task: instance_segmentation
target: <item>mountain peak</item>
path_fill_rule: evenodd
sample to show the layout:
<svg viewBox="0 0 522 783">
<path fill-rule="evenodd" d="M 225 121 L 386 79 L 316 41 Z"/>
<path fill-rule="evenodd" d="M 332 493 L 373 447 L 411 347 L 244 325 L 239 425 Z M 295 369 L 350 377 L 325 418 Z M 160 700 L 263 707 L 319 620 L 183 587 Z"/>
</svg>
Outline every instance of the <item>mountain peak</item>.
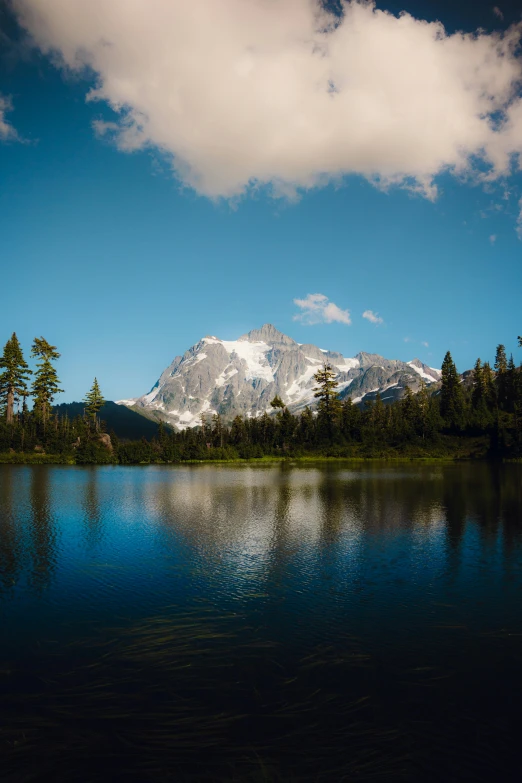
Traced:
<svg viewBox="0 0 522 783">
<path fill-rule="evenodd" d="M 272 324 L 266 323 L 259 329 L 252 330 L 247 334 L 238 339 L 247 340 L 251 342 L 265 342 L 269 344 L 278 344 L 292 345 L 296 344 L 294 340 L 276 329 Z"/>
<path fill-rule="evenodd" d="M 163 373 L 150 392 L 136 399 L 124 399 L 121 403 L 155 420 L 162 420 L 179 429 L 199 426 L 203 417 L 219 414 L 229 421 L 236 414 L 254 418 L 273 411 L 271 400 L 278 395 L 293 413 L 316 404 L 314 393 L 316 371 L 326 362 L 331 365 L 337 376 L 340 398 L 348 396 L 357 404 L 377 391 L 386 391 L 385 400 L 401 398 L 406 385 L 415 391 L 422 383 L 435 384 L 440 380 L 440 373 L 415 360 L 410 363 L 386 359 L 381 356 L 362 352 L 353 358 L 346 358 L 341 354 L 308 343 L 301 345 L 275 328 L 273 324 L 267 323 L 235 340 L 222 340 L 213 335 L 208 335 L 176 359 Z"/>
</svg>

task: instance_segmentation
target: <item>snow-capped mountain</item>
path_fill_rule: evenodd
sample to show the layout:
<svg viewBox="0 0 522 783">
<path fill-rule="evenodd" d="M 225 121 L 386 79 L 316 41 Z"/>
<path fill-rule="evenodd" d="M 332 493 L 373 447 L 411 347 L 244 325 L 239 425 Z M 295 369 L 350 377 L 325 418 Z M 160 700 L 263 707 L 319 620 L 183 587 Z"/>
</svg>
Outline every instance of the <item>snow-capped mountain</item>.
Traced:
<svg viewBox="0 0 522 783">
<path fill-rule="evenodd" d="M 427 384 L 438 383 L 441 373 L 416 359 L 407 363 L 396 360 L 388 360 L 376 354 L 359 353 L 353 358 L 308 344 L 299 344 L 267 323 L 261 329 L 256 329 L 230 342 L 211 336 L 205 337 L 181 356 L 176 357 L 149 392 L 142 397 L 117 401 L 152 418 L 165 421 L 179 429 L 200 425 L 202 414 L 220 413 L 227 420 L 236 415 L 258 416 L 265 412 L 273 413 L 270 402 L 278 394 L 293 413 L 314 404 L 314 374 L 326 362 L 336 370 L 340 397 L 350 396 L 356 403 L 379 392 L 385 401 L 400 398 L 406 385 L 416 391 L 423 381 Z"/>
</svg>

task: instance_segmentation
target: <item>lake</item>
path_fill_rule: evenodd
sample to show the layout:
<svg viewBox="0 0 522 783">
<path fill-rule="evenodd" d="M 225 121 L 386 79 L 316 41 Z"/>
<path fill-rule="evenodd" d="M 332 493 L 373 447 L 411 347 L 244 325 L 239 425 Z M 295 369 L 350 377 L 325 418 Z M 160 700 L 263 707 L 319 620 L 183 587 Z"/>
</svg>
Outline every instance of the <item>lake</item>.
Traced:
<svg viewBox="0 0 522 783">
<path fill-rule="evenodd" d="M 2 781 L 374 781 L 519 781 L 522 689 L 522 465 L 474 463 L 325 464 L 119 467 L 0 466 L 0 761 Z"/>
</svg>

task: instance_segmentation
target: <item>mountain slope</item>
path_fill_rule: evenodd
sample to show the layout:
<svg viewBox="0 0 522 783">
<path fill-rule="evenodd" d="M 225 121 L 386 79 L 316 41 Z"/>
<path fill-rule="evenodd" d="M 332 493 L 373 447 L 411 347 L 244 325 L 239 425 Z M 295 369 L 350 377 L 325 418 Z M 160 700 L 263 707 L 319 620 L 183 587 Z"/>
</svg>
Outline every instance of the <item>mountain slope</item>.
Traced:
<svg viewBox="0 0 522 783">
<path fill-rule="evenodd" d="M 158 434 L 158 424 L 138 413 L 114 402 L 108 400 L 100 410 L 99 418 L 106 422 L 108 432 L 113 430 L 118 437 L 123 440 L 135 440 L 143 437 L 150 439 Z M 82 416 L 86 405 L 80 401 L 53 406 L 53 411 L 61 416 L 67 415 L 71 420 L 78 415 Z"/>
<path fill-rule="evenodd" d="M 428 384 L 439 382 L 440 371 L 428 367 L 416 359 L 409 363 L 387 359 L 375 354 L 360 353 L 352 358 L 308 344 L 299 344 L 270 324 L 266 324 L 260 329 L 255 329 L 233 341 L 225 341 L 213 336 L 206 336 L 181 356 L 176 357 L 147 394 L 137 398 L 121 400 L 117 402 L 151 418 L 165 421 L 179 429 L 200 425 L 202 414 L 220 413 L 227 420 L 236 415 L 258 416 L 265 412 L 273 412 L 269 402 L 278 394 L 293 413 L 315 403 L 313 374 L 326 362 L 332 365 L 338 376 L 340 397 L 349 396 L 356 402 L 362 402 L 368 394 L 389 392 L 388 399 L 399 397 L 407 384 L 415 391 L 423 381 Z"/>
</svg>

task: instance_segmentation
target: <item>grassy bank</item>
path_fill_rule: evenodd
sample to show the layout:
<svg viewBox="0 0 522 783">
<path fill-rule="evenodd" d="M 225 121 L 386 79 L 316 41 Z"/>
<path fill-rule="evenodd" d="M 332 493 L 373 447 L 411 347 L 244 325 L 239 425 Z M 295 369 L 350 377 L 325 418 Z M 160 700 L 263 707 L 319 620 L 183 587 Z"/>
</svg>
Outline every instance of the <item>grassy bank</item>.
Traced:
<svg viewBox="0 0 522 783">
<path fill-rule="evenodd" d="M 68 455 L 52 454 L 31 453 L 17 452 L 9 452 L 7 453 L 0 453 L 0 464 L 51 464 L 72 465 L 76 464 L 74 458 Z"/>
<path fill-rule="evenodd" d="M 89 462 L 89 464 L 146 465 L 214 464 L 219 465 L 265 465 L 286 463 L 291 464 L 338 463 L 370 463 L 374 462 L 405 463 L 415 462 L 428 463 L 446 463 L 458 461 L 483 461 L 488 458 L 486 450 L 461 449 L 451 453 L 438 451 L 433 453 L 422 452 L 400 453 L 389 451 L 380 451 L 373 453 L 339 454 L 317 453 L 268 455 L 252 458 L 244 458 L 238 457 L 226 459 L 191 459 L 167 460 L 159 458 L 129 462 L 121 462 L 116 458 L 98 463 Z M 12 452 L 8 453 L 0 453 L 0 464 L 53 465 L 78 465 L 87 464 L 75 459 L 75 455 Z M 522 462 L 519 458 L 504 461 Z"/>
</svg>

